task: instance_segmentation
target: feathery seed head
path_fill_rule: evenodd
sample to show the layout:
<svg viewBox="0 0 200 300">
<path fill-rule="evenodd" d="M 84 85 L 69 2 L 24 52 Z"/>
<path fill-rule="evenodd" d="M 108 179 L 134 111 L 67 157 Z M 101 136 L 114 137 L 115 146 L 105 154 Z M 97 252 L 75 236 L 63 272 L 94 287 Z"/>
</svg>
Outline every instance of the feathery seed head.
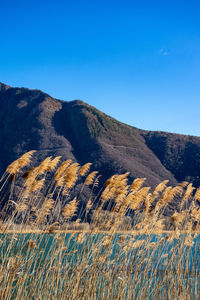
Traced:
<svg viewBox="0 0 200 300">
<path fill-rule="evenodd" d="M 190 183 L 186 181 L 184 181 L 178 184 L 179 187 L 180 185 L 183 189 L 184 188 Z"/>
<path fill-rule="evenodd" d="M 64 207 L 62 211 L 62 215 L 63 215 L 65 219 L 69 219 L 73 217 L 74 215 L 75 217 L 75 214 L 78 208 L 78 202 L 76 196 L 71 202 L 67 203 L 65 207 Z"/>
<path fill-rule="evenodd" d="M 200 222 L 200 208 L 196 207 L 192 208 L 192 209 L 190 214 L 193 220 L 197 222 Z"/>
<path fill-rule="evenodd" d="M 176 225 L 180 225 L 186 217 L 187 213 L 188 213 L 187 211 L 183 211 L 179 213 L 176 211 L 171 217 L 171 219 L 174 223 Z"/>
<path fill-rule="evenodd" d="M 28 165 L 29 164 L 30 164 L 33 153 L 37 152 L 35 150 L 31 150 L 33 151 L 30 151 L 24 154 L 18 159 L 13 162 L 8 166 L 6 171 L 10 174 L 15 175 L 24 167 Z"/>
<path fill-rule="evenodd" d="M 156 212 L 158 210 L 162 207 L 166 205 L 167 203 L 171 201 L 173 197 L 173 193 L 171 193 L 172 189 L 173 189 L 172 186 L 168 186 L 163 192 L 161 197 L 158 200 L 155 207 Z"/>
<path fill-rule="evenodd" d="M 61 156 L 58 156 L 56 157 L 50 161 L 48 167 L 48 171 L 53 171 L 55 169 L 59 162 L 61 158 Z"/>
<path fill-rule="evenodd" d="M 92 185 L 94 181 L 96 176 L 98 173 L 98 171 L 94 171 L 90 173 L 87 177 L 85 181 L 85 185 L 90 186 L 88 185 Z"/>
<path fill-rule="evenodd" d="M 187 187 L 187 188 L 184 195 L 182 199 L 181 206 L 182 209 L 183 207 L 185 202 L 187 202 L 192 196 L 193 192 L 195 188 L 193 186 L 191 182 Z"/>
<path fill-rule="evenodd" d="M 41 175 L 45 173 L 45 172 L 49 170 L 51 164 L 51 160 L 52 156 L 50 156 L 48 157 L 42 161 L 40 165 L 38 167 L 38 174 Z"/>
<path fill-rule="evenodd" d="M 44 185 L 45 181 L 45 178 L 40 179 L 42 180 L 35 180 L 33 184 L 30 189 L 31 192 L 35 192 L 41 190 Z"/>
<path fill-rule="evenodd" d="M 114 181 L 119 175 L 116 174 L 112 176 L 105 182 L 105 185 L 106 187 L 112 184 Z"/>
<path fill-rule="evenodd" d="M 166 185 L 169 181 L 170 180 L 165 180 L 163 181 L 159 184 L 158 184 L 153 193 L 154 195 L 158 195 L 158 193 L 163 191 L 165 189 Z"/>
<path fill-rule="evenodd" d="M 37 217 L 37 221 L 38 223 L 42 222 L 45 218 L 46 216 L 50 215 L 51 211 L 54 206 L 54 202 L 55 203 L 53 199 L 49 198 L 49 199 L 47 198 L 42 205 L 42 206 L 36 213 Z"/>
<path fill-rule="evenodd" d="M 80 176 L 85 176 L 89 171 L 92 164 L 93 163 L 87 163 L 81 167 L 79 172 Z"/>
<path fill-rule="evenodd" d="M 88 202 L 87 201 L 86 209 L 87 211 L 91 209 L 93 206 L 93 204 L 90 198 Z"/>
<path fill-rule="evenodd" d="M 148 193 L 145 199 L 145 214 L 148 214 L 150 207 L 151 203 L 152 193 Z"/>
<path fill-rule="evenodd" d="M 56 181 L 59 180 L 59 179 L 63 174 L 65 171 L 69 166 L 72 162 L 72 160 L 66 160 L 68 161 L 64 161 L 57 170 L 55 174 L 54 178 Z"/>
<path fill-rule="evenodd" d="M 79 168 L 80 168 L 78 163 L 74 163 L 72 164 L 65 170 L 64 175 L 64 185 L 65 189 L 69 190 L 69 189 L 73 188 L 78 178 L 78 174 Z"/>
<path fill-rule="evenodd" d="M 200 186 L 196 191 L 195 196 L 194 194 L 194 199 L 198 201 L 200 201 Z"/>
<path fill-rule="evenodd" d="M 129 205 L 129 207 L 133 210 L 134 210 L 138 209 L 147 196 L 149 192 L 150 188 L 151 187 L 145 187 L 141 189 L 134 194 L 132 199 Z"/>
<path fill-rule="evenodd" d="M 131 190 L 135 192 L 136 191 L 138 191 L 146 179 L 147 178 L 136 178 L 133 182 L 131 186 Z"/>
<path fill-rule="evenodd" d="M 34 167 L 36 168 L 33 168 L 30 170 L 29 171 L 26 175 L 26 177 L 25 186 L 29 187 L 33 184 L 36 179 L 38 175 L 38 167 Z"/>
</svg>

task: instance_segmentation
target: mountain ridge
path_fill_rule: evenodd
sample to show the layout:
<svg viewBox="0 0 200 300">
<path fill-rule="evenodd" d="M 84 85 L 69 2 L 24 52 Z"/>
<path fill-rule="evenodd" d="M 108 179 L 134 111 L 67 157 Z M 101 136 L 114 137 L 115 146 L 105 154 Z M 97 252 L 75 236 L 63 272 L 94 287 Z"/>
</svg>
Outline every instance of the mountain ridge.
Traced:
<svg viewBox="0 0 200 300">
<path fill-rule="evenodd" d="M 169 179 L 170 184 L 174 185 L 183 180 L 189 179 L 196 185 L 200 184 L 200 158 L 198 154 L 200 151 L 200 138 L 194 136 L 177 134 L 158 131 L 153 131 L 143 130 L 120 122 L 81 100 L 65 101 L 56 99 L 45 93 L 36 89 L 33 90 L 25 88 L 13 88 L 1 83 L 0 84 L 0 141 L 2 146 L 0 152 L 0 173 L 3 173 L 8 164 L 17 158 L 23 153 L 33 149 L 38 151 L 34 163 L 38 163 L 47 156 L 52 155 L 61 155 L 65 159 L 71 159 L 82 164 L 89 161 L 93 163 L 93 168 L 98 170 L 104 180 L 115 173 L 130 172 L 133 178 L 138 177 L 146 177 L 148 184 L 154 186 L 164 179 Z"/>
</svg>

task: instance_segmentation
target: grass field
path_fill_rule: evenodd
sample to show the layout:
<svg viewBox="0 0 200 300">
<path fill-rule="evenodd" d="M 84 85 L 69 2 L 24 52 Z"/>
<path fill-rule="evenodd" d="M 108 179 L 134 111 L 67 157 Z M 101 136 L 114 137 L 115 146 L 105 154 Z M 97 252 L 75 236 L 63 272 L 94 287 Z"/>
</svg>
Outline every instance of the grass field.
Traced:
<svg viewBox="0 0 200 300">
<path fill-rule="evenodd" d="M 199 299 L 200 277 L 200 236 L 199 232 L 200 210 L 199 206 L 200 194 L 200 189 L 195 189 L 189 182 L 184 182 L 175 187 L 168 186 L 168 180 L 163 181 L 154 189 L 144 186 L 145 178 L 138 178 L 130 182 L 128 173 L 120 175 L 116 174 L 106 181 L 103 189 L 98 189 L 98 174 L 95 170 L 89 173 L 91 163 L 81 166 L 69 160 L 59 165 L 60 157 L 53 158 L 49 157 L 38 166 L 28 170 L 34 151 L 25 154 L 9 166 L 1 179 L 1 199 L 2 204 L 0 230 L 0 299 L 181 299 Z M 83 210 L 79 199 L 85 188 L 89 190 L 88 197 Z M 15 187 L 20 178 L 20 188 L 16 194 Z M 74 191 L 77 184 L 79 184 L 79 191 L 75 196 Z M 166 214 L 170 207 L 174 207 L 170 214 Z"/>
</svg>

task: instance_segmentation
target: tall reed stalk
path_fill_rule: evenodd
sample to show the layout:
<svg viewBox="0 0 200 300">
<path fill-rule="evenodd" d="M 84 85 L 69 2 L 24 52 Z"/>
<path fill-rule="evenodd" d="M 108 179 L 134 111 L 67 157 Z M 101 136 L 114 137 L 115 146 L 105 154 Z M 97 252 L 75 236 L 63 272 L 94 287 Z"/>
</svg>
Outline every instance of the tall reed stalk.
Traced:
<svg viewBox="0 0 200 300">
<path fill-rule="evenodd" d="M 160 183 L 154 189 L 144 186 L 145 178 L 138 178 L 131 182 L 129 178 L 129 173 L 121 174 L 116 174 L 106 181 L 103 189 L 98 190 L 98 171 L 92 171 L 88 174 L 91 164 L 86 164 L 82 167 L 70 160 L 63 162 L 59 165 L 61 157 L 48 157 L 39 165 L 33 168 L 29 168 L 34 151 L 30 151 L 14 162 L 9 166 L 1 179 L 0 193 L 3 197 L 10 187 L 10 192 L 7 196 L 8 201 L 2 209 L 0 224 L 0 299 L 138 299 L 199 299 L 200 281 L 200 209 L 199 205 L 200 197 L 200 188 L 196 189 L 189 182 L 184 182 L 175 187 L 169 186 L 167 180 Z M 85 209 L 81 209 L 81 196 L 86 186 L 89 196 L 84 205 Z M 20 181 L 21 191 L 15 192 L 15 185 Z M 12 184 L 8 183 L 11 175 Z"/>
</svg>

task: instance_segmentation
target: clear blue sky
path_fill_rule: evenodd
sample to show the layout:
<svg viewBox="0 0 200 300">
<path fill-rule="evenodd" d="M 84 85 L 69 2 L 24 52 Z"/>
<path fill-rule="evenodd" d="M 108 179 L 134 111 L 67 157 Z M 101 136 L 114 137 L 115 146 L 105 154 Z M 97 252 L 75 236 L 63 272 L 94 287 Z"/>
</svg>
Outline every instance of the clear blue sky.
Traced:
<svg viewBox="0 0 200 300">
<path fill-rule="evenodd" d="M 81 99 L 123 122 L 143 129 L 160 130 L 196 135 L 200 135 L 200 1 L 184 0 L 149 1 L 85 0 L 59 0 L 55 1 L 47 0 L 0 0 L 0 81 L 13 86 L 21 86 L 40 89 L 57 98 L 66 100 Z"/>
</svg>

